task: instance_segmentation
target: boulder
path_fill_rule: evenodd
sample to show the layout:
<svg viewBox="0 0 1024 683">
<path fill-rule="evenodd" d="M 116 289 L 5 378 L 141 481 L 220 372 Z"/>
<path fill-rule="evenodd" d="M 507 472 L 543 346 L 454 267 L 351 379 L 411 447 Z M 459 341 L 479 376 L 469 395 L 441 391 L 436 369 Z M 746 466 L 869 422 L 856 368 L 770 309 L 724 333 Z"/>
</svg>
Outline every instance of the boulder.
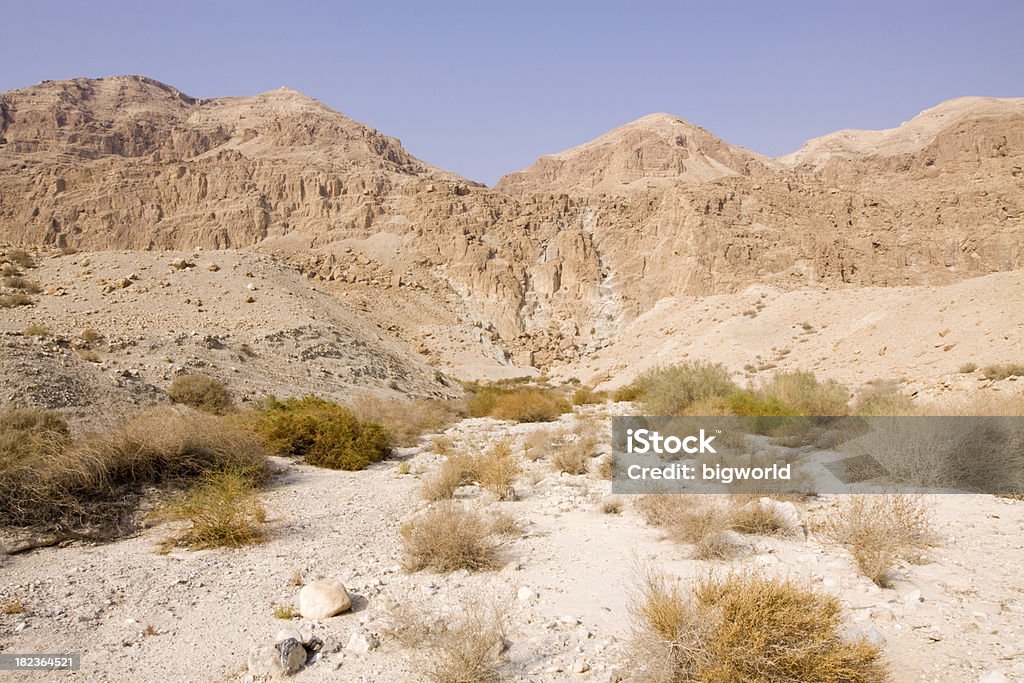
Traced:
<svg viewBox="0 0 1024 683">
<path fill-rule="evenodd" d="M 304 618 L 311 619 L 325 619 L 349 610 L 352 604 L 351 598 L 346 589 L 341 583 L 329 580 L 317 580 L 306 585 L 299 591 L 299 611 Z"/>
</svg>

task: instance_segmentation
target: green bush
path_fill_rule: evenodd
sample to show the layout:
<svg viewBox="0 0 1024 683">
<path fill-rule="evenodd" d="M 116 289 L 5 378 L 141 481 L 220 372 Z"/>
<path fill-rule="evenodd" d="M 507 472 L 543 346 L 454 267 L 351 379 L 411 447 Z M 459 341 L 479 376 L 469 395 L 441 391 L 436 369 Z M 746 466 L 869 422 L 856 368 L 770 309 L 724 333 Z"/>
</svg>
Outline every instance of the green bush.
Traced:
<svg viewBox="0 0 1024 683">
<path fill-rule="evenodd" d="M 285 455 L 301 457 L 309 464 L 332 469 L 360 470 L 388 456 L 390 436 L 385 428 L 375 422 L 360 422 L 349 408 L 312 396 L 292 398 L 281 401 L 273 397 L 269 397 L 255 419 L 255 426 L 269 447 Z"/>
<path fill-rule="evenodd" d="M 216 415 L 222 415 L 231 410 L 234 405 L 232 396 L 224 383 L 208 376 L 197 374 L 190 374 L 176 377 L 167 391 L 168 395 L 174 402 L 183 404 Z"/>
<path fill-rule="evenodd" d="M 629 385 L 618 390 L 614 396 L 615 400 L 632 400 L 639 401 L 647 413 L 653 415 L 679 415 L 695 402 L 719 396 L 727 396 L 737 389 L 724 365 L 697 361 L 650 369 L 641 374 Z"/>
</svg>

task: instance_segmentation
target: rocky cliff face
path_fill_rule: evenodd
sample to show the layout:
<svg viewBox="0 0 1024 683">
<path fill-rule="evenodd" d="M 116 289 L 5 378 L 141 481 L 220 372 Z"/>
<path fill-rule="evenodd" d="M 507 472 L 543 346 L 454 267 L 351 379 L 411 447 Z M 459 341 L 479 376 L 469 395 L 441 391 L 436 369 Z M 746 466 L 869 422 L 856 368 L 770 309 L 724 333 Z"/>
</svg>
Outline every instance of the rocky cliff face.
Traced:
<svg viewBox="0 0 1024 683">
<path fill-rule="evenodd" d="M 664 114 L 648 117 L 573 150 L 546 158 L 489 189 L 430 166 L 406 153 L 399 143 L 289 89 L 250 97 L 198 100 L 144 77 L 52 82 L 0 95 L 0 239 L 86 249 L 256 249 L 280 255 L 438 362 L 450 361 L 451 336 L 437 334 L 438 326 L 459 329 L 460 339 L 499 359 L 543 366 L 566 362 L 608 344 L 627 322 L 667 295 L 731 292 L 759 280 L 790 288 L 812 283 L 894 285 L 946 282 L 1021 266 L 1024 110 L 1019 100 L 957 109 L 957 116 L 928 117 L 926 131 L 855 144 L 822 141 L 787 159 L 768 160 L 720 141 L 708 132 Z"/>
</svg>

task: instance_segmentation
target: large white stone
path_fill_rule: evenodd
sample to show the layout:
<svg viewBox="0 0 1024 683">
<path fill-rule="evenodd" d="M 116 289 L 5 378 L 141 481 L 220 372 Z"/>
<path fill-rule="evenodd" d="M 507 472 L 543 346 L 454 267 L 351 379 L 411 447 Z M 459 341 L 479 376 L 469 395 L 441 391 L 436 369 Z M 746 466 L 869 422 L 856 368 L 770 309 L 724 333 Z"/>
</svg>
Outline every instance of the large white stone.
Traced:
<svg viewBox="0 0 1024 683">
<path fill-rule="evenodd" d="M 311 619 L 325 619 L 349 610 L 352 604 L 351 599 L 345 587 L 339 582 L 327 580 L 317 580 L 306 585 L 299 591 L 299 611 L 304 618 Z"/>
</svg>

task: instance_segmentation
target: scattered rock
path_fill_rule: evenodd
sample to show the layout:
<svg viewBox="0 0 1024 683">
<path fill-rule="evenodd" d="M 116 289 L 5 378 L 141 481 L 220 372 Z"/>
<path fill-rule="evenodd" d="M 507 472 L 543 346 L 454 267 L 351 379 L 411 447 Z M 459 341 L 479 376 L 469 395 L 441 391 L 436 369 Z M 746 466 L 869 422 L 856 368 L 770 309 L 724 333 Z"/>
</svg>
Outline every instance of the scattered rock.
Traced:
<svg viewBox="0 0 1024 683">
<path fill-rule="evenodd" d="M 524 586 L 517 591 L 517 599 L 521 602 L 530 602 L 536 599 L 539 595 L 532 588 Z"/>
<path fill-rule="evenodd" d="M 356 629 L 350 636 L 345 648 L 347 650 L 359 653 L 365 653 L 375 649 L 379 646 L 379 641 L 375 636 L 364 629 Z"/>
<path fill-rule="evenodd" d="M 299 591 L 299 610 L 303 617 L 310 619 L 325 619 L 349 610 L 353 604 L 345 587 L 339 582 L 327 580 L 317 580 L 306 585 Z"/>
</svg>

